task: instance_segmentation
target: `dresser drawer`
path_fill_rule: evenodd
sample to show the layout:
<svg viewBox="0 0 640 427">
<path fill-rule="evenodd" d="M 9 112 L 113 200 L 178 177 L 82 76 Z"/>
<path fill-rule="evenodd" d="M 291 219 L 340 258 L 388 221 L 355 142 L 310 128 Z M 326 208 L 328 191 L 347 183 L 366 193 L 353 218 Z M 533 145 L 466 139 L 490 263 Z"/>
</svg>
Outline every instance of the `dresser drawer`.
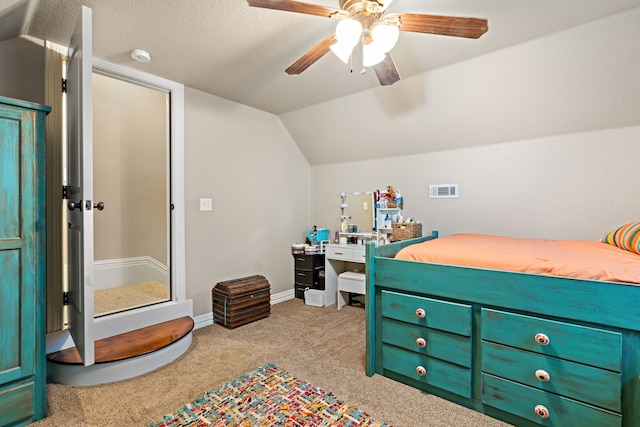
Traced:
<svg viewBox="0 0 640 427">
<path fill-rule="evenodd" d="M 382 341 L 389 344 L 429 356 L 437 358 L 469 368 L 471 367 L 471 342 L 470 338 L 420 326 L 397 321 L 390 319 L 382 319 Z"/>
<path fill-rule="evenodd" d="M 471 332 L 471 307 L 466 305 L 388 291 L 382 291 L 381 302 L 382 316 L 405 322 L 466 336 L 470 336 Z M 420 317 L 423 313 L 424 317 Z"/>
<path fill-rule="evenodd" d="M 618 412 L 621 412 L 621 375 L 614 372 L 556 358 L 483 341 L 482 346 L 482 371 L 543 390 L 548 391 L 574 399 Z M 540 375 L 544 380 L 538 379 Z"/>
<path fill-rule="evenodd" d="M 351 248 L 348 248 L 344 246 L 334 246 L 330 245 L 325 248 L 325 257 L 330 259 L 334 259 L 350 261 L 352 258 L 352 252 Z"/>
<path fill-rule="evenodd" d="M 299 269 L 312 270 L 324 267 L 324 255 L 306 255 L 300 254 L 298 255 L 294 255 L 294 268 Z"/>
<path fill-rule="evenodd" d="M 621 371 L 622 348 L 621 333 L 603 330 L 566 323 L 488 309 L 482 309 L 481 321 L 482 339 L 543 354 L 549 355 L 618 372 Z"/>
<path fill-rule="evenodd" d="M 303 270 L 296 269 L 294 272 L 294 283 L 311 287 L 318 287 L 321 281 L 320 278 L 319 271 L 315 271 Z M 324 283 L 322 283 L 322 288 L 324 288 Z"/>
<path fill-rule="evenodd" d="M 364 263 L 366 260 L 366 246 L 364 245 L 355 245 L 353 246 L 355 247 L 351 248 L 351 253 L 352 261 L 355 262 L 359 262 Z"/>
<path fill-rule="evenodd" d="M 482 403 L 500 409 L 544 426 L 620 427 L 622 423 L 621 415 L 547 392 L 483 373 L 482 378 Z M 542 418 L 538 413 L 542 414 L 548 412 L 548 418 Z"/>
<path fill-rule="evenodd" d="M 464 397 L 471 397 L 471 370 L 433 358 L 427 356 L 422 354 L 409 351 L 388 345 L 383 345 L 383 368 L 425 384 L 440 388 Z M 421 366 L 425 371 L 424 375 L 420 375 L 417 371 Z"/>
<path fill-rule="evenodd" d="M 353 262 L 364 263 L 366 259 L 365 251 L 366 247 L 363 245 L 357 245 L 348 245 L 352 247 L 347 247 L 347 245 L 330 245 L 326 246 L 325 251 L 325 257 L 328 259 L 333 259 Z"/>
</svg>

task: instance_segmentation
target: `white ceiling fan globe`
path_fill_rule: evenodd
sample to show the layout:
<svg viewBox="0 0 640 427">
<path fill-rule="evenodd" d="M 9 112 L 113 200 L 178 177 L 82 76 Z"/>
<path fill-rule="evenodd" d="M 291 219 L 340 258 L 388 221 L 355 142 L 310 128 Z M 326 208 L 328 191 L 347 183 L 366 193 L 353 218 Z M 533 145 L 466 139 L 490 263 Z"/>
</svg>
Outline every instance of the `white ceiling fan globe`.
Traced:
<svg viewBox="0 0 640 427">
<path fill-rule="evenodd" d="M 382 23 L 379 23 L 374 25 L 370 32 L 371 36 L 373 40 L 372 44 L 375 44 L 375 49 L 383 53 L 387 53 L 394 47 L 398 40 L 400 31 L 397 25 L 390 25 Z"/>
<path fill-rule="evenodd" d="M 360 40 L 362 32 L 362 25 L 356 20 L 350 18 L 346 18 L 339 21 L 336 28 L 336 36 L 337 42 L 330 46 L 331 51 L 344 63 L 347 63 L 355 46 Z"/>
</svg>

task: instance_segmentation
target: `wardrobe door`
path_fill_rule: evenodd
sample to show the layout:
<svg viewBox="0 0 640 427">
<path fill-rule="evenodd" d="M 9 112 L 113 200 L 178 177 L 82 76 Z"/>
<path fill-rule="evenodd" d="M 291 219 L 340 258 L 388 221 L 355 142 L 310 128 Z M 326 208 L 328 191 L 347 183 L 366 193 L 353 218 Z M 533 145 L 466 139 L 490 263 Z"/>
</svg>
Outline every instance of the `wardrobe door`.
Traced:
<svg viewBox="0 0 640 427">
<path fill-rule="evenodd" d="M 44 128 L 44 116 L 50 109 L 33 104 L 0 97 L 0 349 L 0 425 L 25 424 L 45 416 L 45 391 L 44 290 L 45 265 L 44 260 L 44 196 L 44 140 L 41 132 Z"/>
</svg>

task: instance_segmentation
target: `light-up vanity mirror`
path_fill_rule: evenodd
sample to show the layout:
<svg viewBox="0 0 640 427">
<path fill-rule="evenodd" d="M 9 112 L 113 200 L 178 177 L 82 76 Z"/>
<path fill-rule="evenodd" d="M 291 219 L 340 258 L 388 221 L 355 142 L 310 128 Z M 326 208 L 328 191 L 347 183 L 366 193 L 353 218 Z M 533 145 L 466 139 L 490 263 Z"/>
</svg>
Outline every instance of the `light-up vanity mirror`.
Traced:
<svg viewBox="0 0 640 427">
<path fill-rule="evenodd" d="M 353 193 L 342 193 L 342 201 L 341 234 L 347 233 L 354 235 L 361 235 L 370 237 L 374 228 L 375 208 L 372 192 L 365 192 L 361 193 L 355 192 Z"/>
</svg>

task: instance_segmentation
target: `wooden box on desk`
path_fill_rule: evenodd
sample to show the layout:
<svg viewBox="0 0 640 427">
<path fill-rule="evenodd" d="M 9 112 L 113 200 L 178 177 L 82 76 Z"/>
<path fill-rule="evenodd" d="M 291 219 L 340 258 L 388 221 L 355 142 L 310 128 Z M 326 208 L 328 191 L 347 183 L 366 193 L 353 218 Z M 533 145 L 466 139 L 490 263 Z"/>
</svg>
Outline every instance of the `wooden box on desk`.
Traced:
<svg viewBox="0 0 640 427">
<path fill-rule="evenodd" d="M 270 284 L 264 276 L 259 275 L 255 275 L 233 280 L 220 282 L 212 289 L 213 317 L 214 322 L 229 328 L 233 328 L 270 316 Z"/>
</svg>

